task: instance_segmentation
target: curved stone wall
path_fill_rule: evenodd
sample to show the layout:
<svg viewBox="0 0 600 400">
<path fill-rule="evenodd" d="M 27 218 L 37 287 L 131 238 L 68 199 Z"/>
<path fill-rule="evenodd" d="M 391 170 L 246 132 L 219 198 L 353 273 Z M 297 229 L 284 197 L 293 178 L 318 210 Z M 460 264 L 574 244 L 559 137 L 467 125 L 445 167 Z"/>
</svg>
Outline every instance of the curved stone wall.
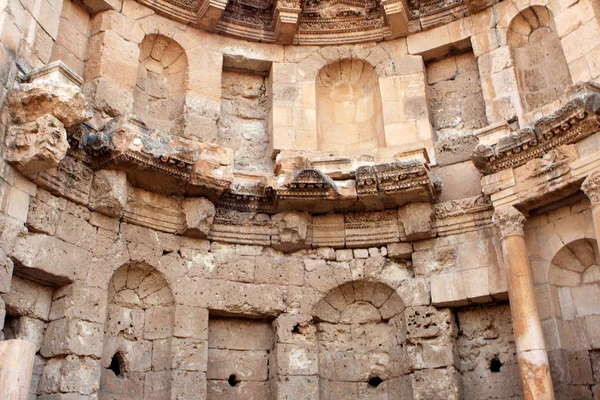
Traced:
<svg viewBox="0 0 600 400">
<path fill-rule="evenodd" d="M 180 3 L 110 0 L 49 2 L 40 0 L 35 6 L 11 0 L 0 10 L 1 159 L 0 164 L 0 329 L 0 348 L 19 338 L 36 344 L 31 399 L 176 399 L 515 399 L 530 396 L 529 372 L 519 367 L 523 353 L 519 320 L 526 317 L 541 325 L 544 339 L 535 350 L 548 355 L 556 398 L 595 399 L 599 394 L 600 344 L 596 282 L 598 171 L 600 164 L 600 8 L 595 0 L 516 2 L 439 1 L 355 2 L 245 1 Z M 525 256 L 518 260 L 532 276 L 524 296 L 534 300 L 535 310 L 523 311 L 511 271 L 517 240 Z"/>
</svg>

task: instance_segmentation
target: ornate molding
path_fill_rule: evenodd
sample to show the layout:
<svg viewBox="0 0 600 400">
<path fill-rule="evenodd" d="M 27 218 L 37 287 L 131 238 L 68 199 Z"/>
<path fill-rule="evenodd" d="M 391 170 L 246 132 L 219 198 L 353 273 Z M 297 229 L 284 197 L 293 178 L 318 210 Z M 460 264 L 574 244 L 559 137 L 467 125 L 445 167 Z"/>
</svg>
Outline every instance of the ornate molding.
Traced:
<svg viewBox="0 0 600 400">
<path fill-rule="evenodd" d="M 463 17 L 494 4 L 497 0 L 450 0 L 231 0 L 136 0 L 158 12 L 180 22 L 187 23 L 209 30 L 256 41 L 313 45 L 318 44 L 339 44 L 381 40 L 405 36 L 409 33 L 431 28 Z"/>
<path fill-rule="evenodd" d="M 482 211 L 486 211 L 492 209 L 492 204 L 488 196 L 482 195 L 458 200 L 454 200 L 434 205 L 434 208 L 436 219 L 441 220 L 465 215 L 466 214 L 476 213 Z"/>
<path fill-rule="evenodd" d="M 560 146 L 573 143 L 581 140 L 600 130 L 600 93 L 587 93 L 569 101 L 554 113 L 549 116 L 541 118 L 528 127 L 512 133 L 500 139 L 497 145 L 492 146 L 486 145 L 479 145 L 475 150 L 472 157 L 473 162 L 480 172 L 487 175 L 503 170 L 520 166 L 531 160 L 542 157 L 550 151 Z"/>
<path fill-rule="evenodd" d="M 524 236 L 523 225 L 526 217 L 513 206 L 508 205 L 496 208 L 494 214 L 493 219 L 494 223 L 500 230 L 502 238 L 513 235 L 520 235 Z"/>
<path fill-rule="evenodd" d="M 591 173 L 588 176 L 584 181 L 581 187 L 582 191 L 587 195 L 593 205 L 600 203 L 600 170 L 596 170 Z"/>
<path fill-rule="evenodd" d="M 356 171 L 356 187 L 358 198 L 362 197 L 382 194 L 391 195 L 397 193 L 413 191 L 420 189 L 424 189 L 429 192 L 431 200 L 434 200 L 441 193 L 441 186 L 439 181 L 435 176 L 431 174 L 428 165 L 421 160 L 412 160 L 383 164 L 371 166 L 361 166 Z"/>
</svg>

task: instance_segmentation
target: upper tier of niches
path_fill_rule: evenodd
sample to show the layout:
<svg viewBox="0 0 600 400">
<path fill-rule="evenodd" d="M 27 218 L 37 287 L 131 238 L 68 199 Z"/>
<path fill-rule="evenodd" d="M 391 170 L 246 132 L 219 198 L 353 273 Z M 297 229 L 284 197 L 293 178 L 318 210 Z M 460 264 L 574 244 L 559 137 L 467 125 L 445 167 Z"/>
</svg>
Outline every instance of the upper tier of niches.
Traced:
<svg viewBox="0 0 600 400">
<path fill-rule="evenodd" d="M 325 45 L 387 40 L 402 37 L 448 23 L 476 13 L 497 3 L 498 0 L 301 0 L 202 0 L 195 1 L 176 0 L 136 0 L 168 18 L 210 31 L 259 42 L 308 45 Z"/>
</svg>

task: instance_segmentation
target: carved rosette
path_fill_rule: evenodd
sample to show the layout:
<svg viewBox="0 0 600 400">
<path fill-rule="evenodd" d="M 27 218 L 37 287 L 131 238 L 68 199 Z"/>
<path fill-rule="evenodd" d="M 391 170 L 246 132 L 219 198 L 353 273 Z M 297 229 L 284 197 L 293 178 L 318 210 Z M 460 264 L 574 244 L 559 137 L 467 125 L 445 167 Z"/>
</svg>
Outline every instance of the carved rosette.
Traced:
<svg viewBox="0 0 600 400">
<path fill-rule="evenodd" d="M 590 200 L 593 206 L 597 205 L 600 201 L 600 170 L 595 170 L 586 178 L 581 187 L 581 188 Z"/>
<path fill-rule="evenodd" d="M 493 218 L 494 223 L 500 230 L 502 239 L 512 235 L 520 235 L 524 236 L 523 225 L 526 217 L 514 207 L 515 206 L 503 206 L 496 208 Z"/>
</svg>

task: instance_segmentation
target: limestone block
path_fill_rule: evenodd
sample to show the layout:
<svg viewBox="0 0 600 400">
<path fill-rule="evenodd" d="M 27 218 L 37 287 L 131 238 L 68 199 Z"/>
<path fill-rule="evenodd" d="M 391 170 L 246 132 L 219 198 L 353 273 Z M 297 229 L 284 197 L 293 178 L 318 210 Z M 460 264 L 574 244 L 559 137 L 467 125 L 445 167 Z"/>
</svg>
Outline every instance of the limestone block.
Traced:
<svg viewBox="0 0 600 400">
<path fill-rule="evenodd" d="M 209 343 L 209 348 L 213 348 L 237 350 L 270 350 L 273 346 L 273 332 L 270 324 L 258 321 L 235 319 L 212 319 L 209 323 L 209 333 L 208 337 Z"/>
<path fill-rule="evenodd" d="M 33 174 L 57 167 L 64 158 L 69 147 L 67 140 L 67 135 L 63 124 L 56 118 L 49 114 L 45 114 L 34 120 L 20 125 L 14 125 L 10 127 L 5 140 L 6 149 L 4 157 L 6 161 L 10 162 L 20 171 L 26 175 Z"/>
<path fill-rule="evenodd" d="M 307 343 L 302 345 L 292 344 L 277 344 L 275 348 L 277 364 L 277 373 L 283 375 L 318 375 L 318 350 L 316 345 Z"/>
<path fill-rule="evenodd" d="M 146 310 L 144 330 L 144 338 L 150 340 L 166 338 L 172 335 L 173 328 L 172 324 L 173 318 L 173 306 L 167 306 L 165 307 L 153 307 Z"/>
<path fill-rule="evenodd" d="M 301 286 L 304 282 L 304 264 L 302 258 L 298 257 L 268 257 L 265 256 L 257 258 L 255 273 L 255 282 L 260 283 L 283 285 L 290 285 Z"/>
<path fill-rule="evenodd" d="M 308 314 L 299 314 L 283 313 L 273 322 L 273 326 L 276 336 L 276 342 L 289 344 L 302 343 L 313 341 L 316 339 L 316 326 L 311 322 L 312 316 Z"/>
<path fill-rule="evenodd" d="M 83 89 L 83 93 L 93 109 L 101 113 L 106 117 L 116 117 L 130 111 L 133 106 L 133 95 L 131 91 L 106 78 L 97 78 L 85 82 Z"/>
<path fill-rule="evenodd" d="M 437 310 L 436 308 L 428 306 L 420 307 L 407 307 L 405 313 L 407 338 L 411 339 L 416 338 L 434 338 L 442 335 L 451 336 L 455 333 L 455 327 L 452 314 L 449 309 Z"/>
<path fill-rule="evenodd" d="M 176 337 L 200 339 L 208 340 L 208 310 L 204 308 L 180 305 L 175 306 L 174 328 L 173 335 Z"/>
<path fill-rule="evenodd" d="M 445 369 L 432 369 L 415 372 L 413 378 L 414 400 L 458 400 L 462 398 L 462 388 L 459 375 L 455 368 L 450 367 Z"/>
<path fill-rule="evenodd" d="M 48 320 L 52 298 L 52 289 L 48 287 L 44 286 L 22 278 L 14 276 L 10 284 L 10 291 L 2 296 L 4 300 L 7 312 L 12 315 L 26 316 L 46 321 Z"/>
<path fill-rule="evenodd" d="M 63 285 L 75 279 L 76 273 L 90 265 L 92 257 L 91 252 L 71 244 L 67 243 L 55 238 L 39 234 L 31 234 L 24 237 L 19 238 L 13 250 L 13 257 L 22 265 L 27 268 L 27 272 L 45 281 L 59 285 Z"/>
<path fill-rule="evenodd" d="M 35 344 L 36 353 L 40 350 L 46 326 L 45 322 L 38 319 L 23 316 L 16 319 L 11 320 L 10 324 L 5 324 L 5 328 L 11 329 L 14 334 L 14 339 L 25 340 Z"/>
<path fill-rule="evenodd" d="M 270 386 L 268 382 L 254 381 L 241 381 L 232 388 L 226 380 L 208 380 L 207 395 L 207 399 L 217 399 L 219 398 L 231 400 L 262 399 L 270 399 Z"/>
<path fill-rule="evenodd" d="M 413 249 L 411 243 L 392 243 L 387 245 L 388 257 L 392 258 L 401 259 L 410 259 L 412 255 Z"/>
<path fill-rule="evenodd" d="M 312 226 L 311 215 L 306 212 L 286 212 L 277 214 L 272 217 L 272 221 L 275 231 L 272 240 L 272 246 L 280 251 L 290 252 L 309 247 L 312 239 Z"/>
<path fill-rule="evenodd" d="M 84 219 L 66 212 L 61 215 L 59 220 L 56 232 L 56 237 L 67 242 L 90 251 L 93 250 L 96 244 L 96 228 L 91 225 Z"/>
<path fill-rule="evenodd" d="M 275 379 L 273 386 L 274 394 L 275 398 L 282 400 L 292 400 L 296 399 L 311 400 L 320 400 L 319 391 L 319 378 L 316 376 L 282 376 L 278 375 Z"/>
<path fill-rule="evenodd" d="M 208 353 L 207 340 L 201 340 L 185 338 L 185 339 L 174 338 L 172 344 L 172 349 L 173 369 L 178 369 L 192 371 L 198 371 L 205 372 L 207 368 Z"/>
<path fill-rule="evenodd" d="M 103 324 L 106 320 L 106 306 L 107 300 L 106 291 L 100 288 L 82 285 L 83 284 L 74 284 L 62 289 L 64 294 L 61 298 L 54 297 L 50 313 L 50 320 L 54 320 L 66 317 L 72 317 L 91 322 L 94 322 Z"/>
<path fill-rule="evenodd" d="M 108 368 L 114 355 L 119 352 L 124 365 L 124 369 L 129 372 L 141 372 L 150 370 L 152 365 L 153 346 L 153 342 L 142 340 L 132 341 L 122 337 L 106 337 L 103 348 L 102 367 Z M 170 359 L 169 364 L 170 367 Z"/>
<path fill-rule="evenodd" d="M 336 261 L 340 262 L 349 261 L 353 259 L 353 253 L 352 249 L 339 249 L 341 250 L 336 250 Z"/>
<path fill-rule="evenodd" d="M 89 207 L 103 214 L 114 217 L 120 217 L 127 204 L 127 200 L 129 195 L 129 185 L 127 181 L 126 173 L 124 171 L 104 170 L 95 172 L 89 199 Z"/>
<path fill-rule="evenodd" d="M 235 351 L 224 349 L 218 349 L 208 348 L 208 360 L 207 379 L 212 379 L 227 380 L 231 375 L 235 375 L 239 379 L 245 381 L 265 381 L 268 377 L 268 366 L 269 354 L 265 351 L 252 350 L 244 351 Z"/>
<path fill-rule="evenodd" d="M 192 398 L 207 399 L 207 384 L 204 372 L 190 371 L 184 371 L 176 370 L 178 371 L 173 371 L 171 393 L 173 399 L 187 399 Z"/>
<path fill-rule="evenodd" d="M 27 217 L 27 226 L 30 232 L 37 232 L 46 234 L 51 236 L 55 234 L 59 218 L 60 212 L 58 209 L 51 204 L 42 201 L 38 198 L 31 198 L 29 206 L 29 211 Z"/>
<path fill-rule="evenodd" d="M 0 249 L 0 293 L 7 293 L 10 289 L 14 265 L 12 260 L 7 256 L 4 250 Z"/>
<path fill-rule="evenodd" d="M 209 308 L 227 312 L 240 313 L 252 315 L 259 315 L 264 317 L 269 315 L 273 316 L 278 314 L 285 309 L 284 288 L 279 286 L 271 285 L 257 285 L 212 280 L 204 283 L 205 287 L 202 290 L 202 297 Z M 197 301 L 203 300 L 200 298 L 194 300 Z"/>
<path fill-rule="evenodd" d="M 201 238 L 206 238 L 212 226 L 215 215 L 215 209 L 214 204 L 207 199 L 203 198 L 186 198 L 182 204 L 182 209 L 184 216 L 185 225 L 184 230 L 185 235 Z"/>
<path fill-rule="evenodd" d="M 70 318 L 63 318 L 49 323 L 45 333 L 40 352 L 44 357 L 54 357 L 60 355 L 74 354 L 79 355 L 88 355 L 97 357 L 101 357 L 102 349 L 103 325 Z"/>
<path fill-rule="evenodd" d="M 79 88 L 73 85 L 65 85 L 50 81 L 42 80 L 37 80 L 32 83 L 22 84 L 14 88 L 8 92 L 6 100 L 10 115 L 14 123 L 19 124 L 23 124 L 37 120 L 41 117 L 48 114 L 52 115 L 62 123 L 67 128 L 89 120 L 92 116 L 85 99 Z"/>
<path fill-rule="evenodd" d="M 433 236 L 434 216 L 434 210 L 430 203 L 411 203 L 398 208 L 398 218 L 401 233 L 403 231 L 404 235 L 401 234 L 401 240 L 410 241 L 425 239 Z"/>
<path fill-rule="evenodd" d="M 171 371 L 163 371 L 157 372 L 151 371 L 146 373 L 144 384 L 144 393 L 152 393 L 154 398 L 169 398 L 171 386 Z"/>
<path fill-rule="evenodd" d="M 416 343 L 409 343 L 407 346 L 407 352 L 412 370 L 418 370 L 451 366 L 456 365 L 457 355 L 453 339 L 446 338 L 442 337 L 433 339 L 417 340 Z"/>
</svg>

